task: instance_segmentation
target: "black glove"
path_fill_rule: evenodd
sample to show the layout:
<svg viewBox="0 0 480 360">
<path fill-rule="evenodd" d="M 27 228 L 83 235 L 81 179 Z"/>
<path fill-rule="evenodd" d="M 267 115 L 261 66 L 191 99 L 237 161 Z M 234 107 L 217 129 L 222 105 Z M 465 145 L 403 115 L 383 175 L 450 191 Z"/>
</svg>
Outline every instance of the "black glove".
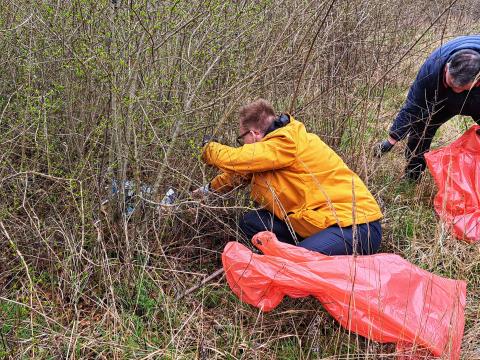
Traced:
<svg viewBox="0 0 480 360">
<path fill-rule="evenodd" d="M 203 147 L 210 142 L 214 141 L 217 142 L 216 138 L 215 138 L 211 135 L 204 135 L 202 141 L 202 147 Z"/>
<path fill-rule="evenodd" d="M 384 141 L 378 143 L 374 145 L 373 152 L 375 157 L 379 158 L 392 149 L 394 145 L 389 142 L 388 140 L 384 140 Z"/>
</svg>

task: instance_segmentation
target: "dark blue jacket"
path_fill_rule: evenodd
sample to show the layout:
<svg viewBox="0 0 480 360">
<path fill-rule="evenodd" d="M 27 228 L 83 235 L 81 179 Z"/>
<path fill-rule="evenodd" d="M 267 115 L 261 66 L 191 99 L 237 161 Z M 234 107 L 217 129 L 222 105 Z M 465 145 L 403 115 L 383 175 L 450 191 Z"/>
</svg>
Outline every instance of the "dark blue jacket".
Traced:
<svg viewBox="0 0 480 360">
<path fill-rule="evenodd" d="M 390 130 L 390 136 L 396 140 L 402 140 L 412 128 L 423 129 L 427 121 L 437 125 L 445 122 L 454 116 L 459 114 L 473 117 L 476 122 L 480 123 L 480 87 L 473 88 L 470 92 L 466 91 L 457 94 L 449 88 L 445 87 L 443 79 L 444 75 L 444 67 L 451 55 L 456 52 L 463 49 L 471 49 L 480 52 L 480 35 L 472 35 L 458 37 L 446 43 L 432 53 L 421 67 L 414 82 L 411 86 L 405 103 L 396 118 Z"/>
</svg>

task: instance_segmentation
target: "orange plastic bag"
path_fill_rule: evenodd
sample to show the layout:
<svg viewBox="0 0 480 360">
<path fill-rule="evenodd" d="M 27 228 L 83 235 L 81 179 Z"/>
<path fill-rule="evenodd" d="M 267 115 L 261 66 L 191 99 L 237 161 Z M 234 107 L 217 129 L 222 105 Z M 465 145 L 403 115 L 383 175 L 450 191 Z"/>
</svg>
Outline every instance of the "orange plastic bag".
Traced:
<svg viewBox="0 0 480 360">
<path fill-rule="evenodd" d="M 363 336 L 379 342 L 392 342 L 397 344 L 397 350 L 404 352 L 428 351 L 431 355 L 458 360 L 464 325 L 464 312 L 466 292 L 466 283 L 437 276 L 419 268 L 397 255 L 391 254 L 380 254 L 368 256 L 328 256 L 278 241 L 272 232 L 261 232 L 253 237 L 252 243 L 265 254 L 255 254 L 239 242 L 229 242 L 221 255 L 227 281 L 232 290 L 241 300 L 266 311 L 274 309 L 286 295 L 296 298 L 314 295 L 330 314 L 344 327 Z"/>
<path fill-rule="evenodd" d="M 434 206 L 437 213 L 442 220 L 452 226 L 452 230 L 455 237 L 471 242 L 480 241 L 480 125 L 470 127 L 464 135 L 448 146 L 429 152 L 425 156 L 428 167 L 433 176 L 439 190 L 434 200 Z"/>
</svg>

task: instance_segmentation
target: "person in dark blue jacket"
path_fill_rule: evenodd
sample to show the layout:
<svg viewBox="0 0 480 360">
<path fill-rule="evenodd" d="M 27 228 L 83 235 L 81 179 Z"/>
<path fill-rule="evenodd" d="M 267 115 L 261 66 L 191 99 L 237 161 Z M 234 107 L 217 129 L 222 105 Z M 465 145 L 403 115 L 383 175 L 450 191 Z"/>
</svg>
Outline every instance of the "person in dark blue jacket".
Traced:
<svg viewBox="0 0 480 360">
<path fill-rule="evenodd" d="M 432 140 L 438 128 L 444 123 L 456 115 L 470 116 L 480 125 L 480 35 L 471 35 L 458 37 L 444 44 L 432 53 L 421 67 L 410 89 L 406 100 L 389 131 L 389 138 L 375 145 L 374 153 L 378 157 L 391 150 L 395 143 L 403 139 L 408 135 L 406 152 L 407 164 L 405 172 L 406 178 L 417 181 L 426 167 L 424 153 L 429 150 Z"/>
</svg>

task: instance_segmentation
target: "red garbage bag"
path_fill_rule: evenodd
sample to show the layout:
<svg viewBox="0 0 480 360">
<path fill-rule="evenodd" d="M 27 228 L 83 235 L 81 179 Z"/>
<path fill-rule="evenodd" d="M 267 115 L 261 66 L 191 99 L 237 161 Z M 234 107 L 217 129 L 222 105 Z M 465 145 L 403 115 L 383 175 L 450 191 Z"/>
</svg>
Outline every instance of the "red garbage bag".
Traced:
<svg viewBox="0 0 480 360">
<path fill-rule="evenodd" d="M 227 281 L 232 290 L 241 300 L 265 311 L 273 310 L 286 295 L 296 298 L 312 295 L 318 299 L 329 313 L 346 329 L 376 341 L 396 343 L 398 351 L 427 351 L 432 355 L 452 359 L 459 359 L 460 349 L 464 326 L 464 312 L 466 293 L 466 283 L 437 276 L 419 268 L 397 255 L 391 254 L 380 254 L 368 256 L 328 256 L 278 241 L 272 232 L 261 232 L 253 237 L 252 242 L 265 255 L 255 254 L 239 242 L 229 242 L 221 255 Z"/>
<path fill-rule="evenodd" d="M 428 167 L 433 176 L 438 189 L 434 202 L 434 208 L 441 219 L 452 227 L 453 234 L 457 238 L 472 242 L 480 241 L 480 126 L 476 125 L 467 130 L 461 137 L 448 146 L 428 152 L 425 156 Z"/>
</svg>

